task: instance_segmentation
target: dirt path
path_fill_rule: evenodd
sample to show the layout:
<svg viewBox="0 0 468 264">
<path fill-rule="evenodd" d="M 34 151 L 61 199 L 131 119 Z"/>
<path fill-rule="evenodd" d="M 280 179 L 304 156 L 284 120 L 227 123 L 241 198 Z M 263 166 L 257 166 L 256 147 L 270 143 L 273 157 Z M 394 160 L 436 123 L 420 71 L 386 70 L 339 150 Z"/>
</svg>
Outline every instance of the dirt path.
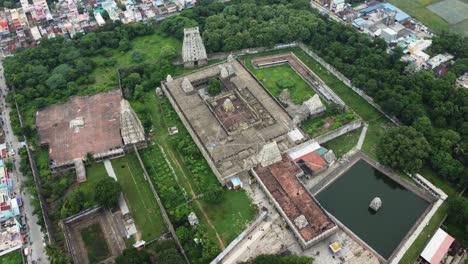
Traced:
<svg viewBox="0 0 468 264">
<path fill-rule="evenodd" d="M 176 165 L 180 170 L 187 183 L 188 187 L 189 187 L 192 198 L 197 205 L 199 209 L 202 213 L 209 226 L 214 230 L 218 243 L 221 248 L 221 250 L 225 250 L 225 245 L 215 227 L 212 223 L 207 214 L 198 200 L 196 195 L 189 181 L 182 168 L 182 167 L 174 155 L 170 150 L 168 146 L 165 146 L 169 155 Z"/>
</svg>

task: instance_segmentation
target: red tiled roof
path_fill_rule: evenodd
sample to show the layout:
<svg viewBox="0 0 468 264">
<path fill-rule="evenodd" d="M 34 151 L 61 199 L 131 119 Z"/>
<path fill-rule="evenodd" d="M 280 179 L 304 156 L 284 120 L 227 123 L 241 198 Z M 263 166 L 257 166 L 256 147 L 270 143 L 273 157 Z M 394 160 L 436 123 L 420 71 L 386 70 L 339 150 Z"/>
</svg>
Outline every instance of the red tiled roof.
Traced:
<svg viewBox="0 0 468 264">
<path fill-rule="evenodd" d="M 296 159 L 295 158 L 295 162 L 299 162 L 297 161 L 302 160 L 308 165 L 311 170 L 316 171 L 326 167 L 327 165 L 326 161 L 317 153 L 315 152 L 311 152 L 307 154 Z"/>
<path fill-rule="evenodd" d="M 257 166 L 254 170 L 286 215 L 293 224 L 305 241 L 309 241 L 313 239 L 328 230 L 332 229 L 335 225 L 295 176 L 302 171 L 296 164 L 288 159 L 287 155 L 283 155 L 282 161 L 266 167 Z M 294 220 L 301 215 L 304 215 L 309 224 L 300 230 L 294 222 Z"/>
</svg>

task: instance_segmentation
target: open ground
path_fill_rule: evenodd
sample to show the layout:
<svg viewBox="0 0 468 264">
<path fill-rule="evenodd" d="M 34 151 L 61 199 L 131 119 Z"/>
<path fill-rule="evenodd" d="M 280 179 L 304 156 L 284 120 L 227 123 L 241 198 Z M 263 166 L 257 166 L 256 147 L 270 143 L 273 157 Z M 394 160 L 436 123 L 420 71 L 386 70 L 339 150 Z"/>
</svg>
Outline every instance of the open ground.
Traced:
<svg viewBox="0 0 468 264">
<path fill-rule="evenodd" d="M 437 33 L 449 30 L 468 37 L 468 19 L 465 6 L 468 5 L 468 0 L 410 0 L 412 1 L 404 0 L 389 0 L 389 2 L 400 8 L 423 23 L 425 25 L 432 29 Z"/>
</svg>

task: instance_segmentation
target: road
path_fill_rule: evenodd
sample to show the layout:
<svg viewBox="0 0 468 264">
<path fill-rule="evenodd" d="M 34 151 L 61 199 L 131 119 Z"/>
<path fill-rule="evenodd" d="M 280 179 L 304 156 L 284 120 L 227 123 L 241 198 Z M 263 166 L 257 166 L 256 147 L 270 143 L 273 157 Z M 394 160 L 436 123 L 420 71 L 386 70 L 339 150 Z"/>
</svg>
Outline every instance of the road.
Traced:
<svg viewBox="0 0 468 264">
<path fill-rule="evenodd" d="M 23 204 L 21 212 L 23 221 L 22 224 L 26 225 L 25 240 L 25 245 L 30 249 L 31 253 L 27 259 L 29 264 L 34 261 L 37 263 L 49 263 L 45 252 L 44 235 L 41 231 L 41 227 L 37 224 L 38 218 L 33 213 L 34 209 L 31 203 L 31 199 L 36 199 L 23 191 L 21 193 Z M 10 157 L 14 163 L 14 171 L 9 173 L 13 181 L 13 188 L 15 193 L 20 193 L 22 183 L 28 179 L 19 171 L 19 158 L 18 149 L 21 148 L 21 144 L 13 133 L 11 127 L 9 115 L 11 109 L 6 107 L 5 99 L 3 95 L 6 95 L 7 91 L 4 76 L 2 63 L 0 60 L 0 90 L 2 94 L 0 97 L 0 102 L 3 107 L 4 105 L 2 116 L 4 123 L 4 129 L 6 136 L 6 141 L 10 147 L 9 153 L 10 155 L 13 148 L 16 154 Z"/>
</svg>

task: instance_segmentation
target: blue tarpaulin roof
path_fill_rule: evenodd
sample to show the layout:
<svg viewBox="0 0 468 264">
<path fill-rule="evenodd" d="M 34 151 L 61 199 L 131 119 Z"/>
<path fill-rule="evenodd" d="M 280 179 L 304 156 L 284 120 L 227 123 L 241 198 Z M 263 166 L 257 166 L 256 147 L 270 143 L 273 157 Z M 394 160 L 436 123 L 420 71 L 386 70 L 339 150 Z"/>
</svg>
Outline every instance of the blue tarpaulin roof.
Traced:
<svg viewBox="0 0 468 264">
<path fill-rule="evenodd" d="M 382 4 L 385 8 L 387 12 L 394 11 L 398 12 L 397 13 L 395 19 L 399 22 L 407 20 L 411 17 L 410 16 L 398 8 L 393 5 L 389 3 Z"/>
<path fill-rule="evenodd" d="M 357 27 L 359 28 L 362 24 L 366 22 L 367 21 L 361 18 L 358 18 L 354 20 L 352 24 L 356 27 Z"/>
<path fill-rule="evenodd" d="M 365 15 L 366 14 L 370 13 L 374 11 L 379 8 L 382 8 L 382 4 L 377 4 L 372 6 L 359 10 L 360 13 Z"/>
<path fill-rule="evenodd" d="M 237 186 L 241 185 L 241 181 L 238 177 L 234 176 L 236 177 L 231 178 L 231 183 L 232 181 L 233 186 Z"/>
</svg>

